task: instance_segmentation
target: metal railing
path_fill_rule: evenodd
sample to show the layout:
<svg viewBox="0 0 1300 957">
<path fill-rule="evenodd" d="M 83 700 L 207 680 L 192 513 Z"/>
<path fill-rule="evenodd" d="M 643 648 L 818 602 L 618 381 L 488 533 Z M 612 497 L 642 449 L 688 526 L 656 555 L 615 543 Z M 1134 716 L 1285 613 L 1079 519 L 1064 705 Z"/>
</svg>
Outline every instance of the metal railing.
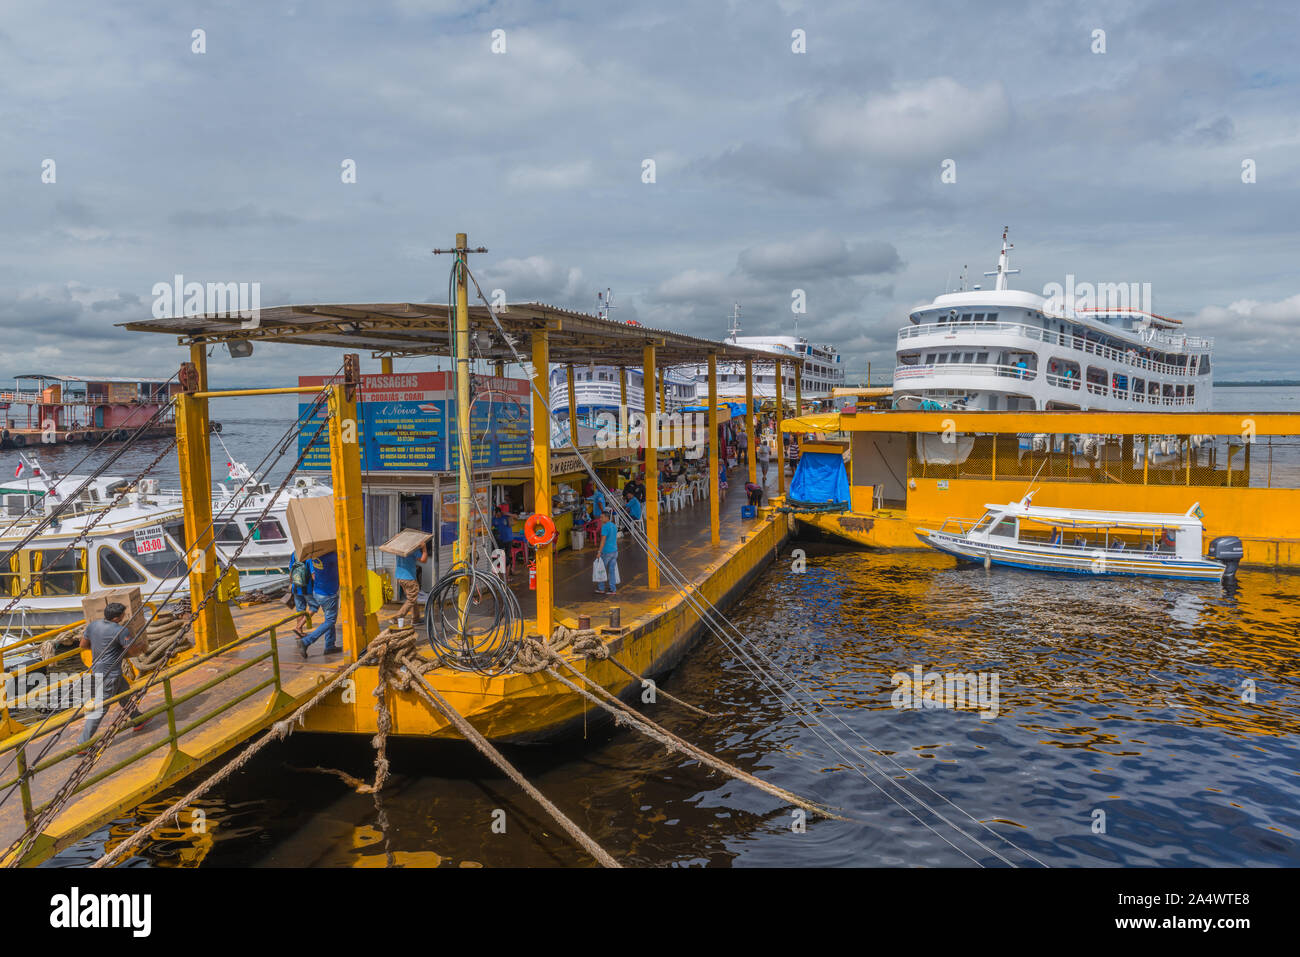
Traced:
<svg viewBox="0 0 1300 957">
<path fill-rule="evenodd" d="M 191 657 L 164 672 L 159 681 L 164 697 L 164 703 L 143 712 L 130 723 L 137 726 L 160 714 L 167 715 L 168 735 L 83 781 L 72 793 L 79 793 L 165 747 L 174 755 L 180 751 L 178 740 L 266 688 L 275 688 L 272 705 L 283 692 L 276 629 L 302 616 L 295 612 L 243 637 L 234 640 L 206 654 Z M 81 749 L 102 738 L 102 731 L 84 745 L 78 743 L 32 766 L 28 764 L 27 747 L 35 739 L 55 733 L 78 719 L 83 709 L 78 705 L 37 727 L 22 730 L 0 743 L 0 758 L 15 751 L 16 775 L 0 781 L 0 795 L 17 785 L 21 794 L 24 817 L 29 824 L 48 805 L 35 805 L 29 782 L 33 776 L 78 755 Z M 177 725 L 177 708 L 235 676 L 268 660 L 272 666 L 272 675 L 182 726 Z M 177 697 L 171 684 L 175 678 L 221 655 L 264 636 L 269 637 L 269 648 Z M 79 622 L 23 640 L 8 647 L 45 640 L 83 624 Z M 104 711 L 134 692 L 133 688 L 97 704 Z M 0 728 L 10 727 L 7 703 L 0 719 Z M 78 649 L 46 660 L 45 664 L 67 657 Z M 0 667 L 0 683 L 5 678 Z"/>
<path fill-rule="evenodd" d="M 1037 377 L 1036 369 L 992 363 L 937 363 L 917 366 L 901 365 L 896 367 L 894 375 L 896 381 L 932 375 L 966 375 L 997 376 L 1025 380 L 1031 380 Z"/>
<path fill-rule="evenodd" d="M 935 323 L 904 326 L 898 332 L 899 341 L 925 335 L 938 335 L 953 336 L 962 332 L 983 332 L 1006 333 L 1062 347 L 1069 350 L 1118 362 L 1130 368 L 1177 377 L 1194 377 L 1199 374 L 1188 367 L 1159 362 L 1141 357 L 1131 350 L 1120 350 L 1086 338 L 1019 323 L 999 322 L 966 322 L 962 323 Z M 1188 337 L 1184 347 L 1181 339 L 1165 343 L 1166 337 L 1156 336 L 1152 341 L 1169 345 L 1197 349 L 1210 349 L 1210 341 Z"/>
</svg>

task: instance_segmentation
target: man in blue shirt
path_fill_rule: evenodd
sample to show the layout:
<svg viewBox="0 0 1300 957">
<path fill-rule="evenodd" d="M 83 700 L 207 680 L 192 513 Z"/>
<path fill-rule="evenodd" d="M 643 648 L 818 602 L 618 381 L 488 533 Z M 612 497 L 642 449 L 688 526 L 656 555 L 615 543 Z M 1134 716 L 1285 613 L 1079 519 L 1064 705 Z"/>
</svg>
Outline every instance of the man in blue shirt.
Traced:
<svg viewBox="0 0 1300 957">
<path fill-rule="evenodd" d="M 632 520 L 639 522 L 643 514 L 643 505 L 634 492 L 625 491 L 625 501 L 628 512 Z"/>
<path fill-rule="evenodd" d="M 419 587 L 416 577 L 417 563 L 425 563 L 428 558 L 427 542 L 423 542 L 418 550 L 414 550 L 396 560 L 396 579 L 405 602 L 399 610 L 397 616 L 409 625 L 413 623 L 418 625 L 422 619 L 418 610 Z"/>
<path fill-rule="evenodd" d="M 596 582 L 596 593 L 605 593 L 608 584 L 608 595 L 616 594 L 617 531 L 617 527 L 613 521 L 612 513 L 607 513 L 600 530 L 600 549 L 597 560 L 605 566 L 606 580 L 603 582 Z"/>
<path fill-rule="evenodd" d="M 303 639 L 310 613 L 320 609 L 312 590 L 311 566 L 309 561 L 297 562 L 295 551 L 290 558 L 290 589 L 293 597 L 295 610 L 302 614 L 292 629 L 299 639 Z"/>
<path fill-rule="evenodd" d="M 318 627 L 304 637 L 300 646 L 302 657 L 307 658 L 309 648 L 318 638 L 325 637 L 324 655 L 340 654 L 343 650 L 336 642 L 335 628 L 338 614 L 338 560 L 335 551 L 311 560 L 313 594 L 324 613 L 324 619 Z"/>
</svg>

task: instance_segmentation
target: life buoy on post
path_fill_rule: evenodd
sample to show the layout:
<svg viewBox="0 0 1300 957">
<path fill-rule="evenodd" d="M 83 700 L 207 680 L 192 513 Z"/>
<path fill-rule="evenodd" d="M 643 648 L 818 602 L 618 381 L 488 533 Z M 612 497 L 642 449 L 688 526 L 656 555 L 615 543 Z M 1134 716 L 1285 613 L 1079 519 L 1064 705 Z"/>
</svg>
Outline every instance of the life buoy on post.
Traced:
<svg viewBox="0 0 1300 957">
<path fill-rule="evenodd" d="M 555 538 L 555 527 L 553 521 L 546 515 L 539 513 L 534 513 L 525 520 L 524 527 L 525 538 L 529 544 L 535 547 L 539 545 L 550 544 Z"/>
</svg>

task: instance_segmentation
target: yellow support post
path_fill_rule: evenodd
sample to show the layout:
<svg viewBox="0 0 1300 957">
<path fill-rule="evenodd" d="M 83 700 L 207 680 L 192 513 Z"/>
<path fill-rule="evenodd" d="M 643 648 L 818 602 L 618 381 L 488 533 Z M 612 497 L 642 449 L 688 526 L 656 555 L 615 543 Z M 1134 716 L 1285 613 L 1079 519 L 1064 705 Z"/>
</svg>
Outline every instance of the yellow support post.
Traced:
<svg viewBox="0 0 1300 957">
<path fill-rule="evenodd" d="M 776 418 L 775 422 L 776 436 L 775 454 L 776 459 L 778 478 L 778 494 L 784 496 L 786 489 L 785 473 L 784 436 L 782 431 L 783 415 L 782 364 L 779 360 L 775 362 L 775 392 Z"/>
<path fill-rule="evenodd" d="M 367 573 L 361 468 L 355 385 L 359 380 L 359 356 L 345 356 L 345 383 L 331 386 L 328 400 L 331 416 L 328 429 L 336 534 L 336 549 L 339 584 L 337 630 L 347 660 L 354 661 L 363 653 L 370 639 L 379 632 L 376 616 L 367 613 L 366 592 Z M 354 377 L 349 378 L 349 371 L 358 370 Z"/>
<path fill-rule="evenodd" d="M 572 362 L 566 366 L 569 430 L 571 447 L 576 450 L 578 446 L 578 436 L 575 379 L 575 372 Z"/>
<path fill-rule="evenodd" d="M 183 521 L 192 608 L 198 609 L 193 625 L 197 654 L 205 654 L 234 639 L 236 634 L 229 608 L 214 595 L 204 603 L 204 599 L 215 586 L 219 571 L 213 536 L 211 469 L 210 461 L 208 401 L 191 394 L 206 390 L 207 380 L 205 343 L 191 345 L 191 361 L 182 368 L 180 379 L 184 391 L 177 395 L 176 428 L 178 465 L 184 506 Z"/>
<path fill-rule="evenodd" d="M 717 366 L 716 353 L 710 352 L 708 356 L 708 380 L 709 458 L 710 467 L 707 486 L 709 490 L 711 543 L 715 545 L 720 545 L 720 489 L 719 484 L 720 462 L 720 452 L 718 436 L 718 424 L 716 366 Z"/>
<path fill-rule="evenodd" d="M 505 361 L 498 361 L 494 363 L 494 376 L 498 378 L 504 377 L 505 373 Z"/>
<path fill-rule="evenodd" d="M 458 536 L 453 551 L 454 562 L 466 562 L 472 553 L 470 526 L 473 493 L 471 477 L 473 449 L 470 422 L 469 324 L 467 285 L 464 260 L 467 248 L 467 234 L 457 233 L 456 240 L 458 263 L 456 271 L 455 356 L 455 374 L 457 401 L 457 441 L 459 465 L 458 472 Z M 461 585 L 461 609 L 468 594 L 468 580 Z"/>
<path fill-rule="evenodd" d="M 657 476 L 657 455 L 659 418 L 656 414 L 655 392 L 654 387 L 656 372 L 656 348 L 652 343 L 643 348 L 643 382 L 649 386 L 645 390 L 646 437 L 645 444 L 646 495 L 645 509 L 646 531 L 649 547 L 647 553 L 647 584 L 650 589 L 657 589 L 660 585 L 660 570 L 657 558 L 659 545 L 659 517 Z"/>
<path fill-rule="evenodd" d="M 620 421 L 624 421 L 626 414 L 627 400 L 627 375 L 625 367 L 619 366 L 620 395 L 621 408 L 620 415 Z"/>
<path fill-rule="evenodd" d="M 536 379 L 537 394 L 533 397 L 533 481 L 535 513 L 551 517 L 552 490 L 550 468 L 550 444 L 551 430 L 549 384 L 549 348 L 548 333 L 543 329 L 532 333 L 532 358 Z M 549 639 L 554 626 L 554 602 L 553 577 L 554 544 L 543 544 L 536 547 L 536 613 L 538 632 L 545 639 Z"/>
<path fill-rule="evenodd" d="M 666 400 L 665 367 L 659 367 L 658 371 L 659 383 L 659 402 L 658 409 L 660 413 L 667 415 L 669 411 Z"/>
<path fill-rule="evenodd" d="M 750 483 L 758 484 L 757 465 L 757 438 L 754 425 L 755 419 L 752 359 L 745 358 L 746 398 L 745 432 L 747 440 L 748 473 Z"/>
<path fill-rule="evenodd" d="M 386 357 L 381 357 L 381 374 L 390 375 L 393 373 L 393 362 L 392 357 Z"/>
<path fill-rule="evenodd" d="M 803 413 L 802 405 L 801 386 L 801 363 L 794 364 L 794 381 L 796 397 L 795 408 L 795 412 L 796 418 L 801 417 Z M 795 440 L 796 444 L 801 453 L 802 447 L 803 432 L 797 432 Z"/>
</svg>

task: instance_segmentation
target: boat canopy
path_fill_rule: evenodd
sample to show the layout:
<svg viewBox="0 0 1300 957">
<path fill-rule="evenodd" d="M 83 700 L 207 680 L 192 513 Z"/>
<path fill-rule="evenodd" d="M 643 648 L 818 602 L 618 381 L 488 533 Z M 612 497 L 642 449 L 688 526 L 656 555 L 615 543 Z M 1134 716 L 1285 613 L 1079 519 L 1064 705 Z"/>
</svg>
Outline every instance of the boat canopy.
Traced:
<svg viewBox="0 0 1300 957">
<path fill-rule="evenodd" d="M 985 509 L 1008 516 L 1018 517 L 1048 525 L 1059 526 L 1098 528 L 1113 527 L 1140 528 L 1163 528 L 1202 527 L 1199 503 L 1194 504 L 1185 514 L 1169 513 L 1147 513 L 1040 507 L 1031 505 L 1027 499 L 1009 504 L 986 504 Z"/>
<path fill-rule="evenodd" d="M 833 507 L 847 508 L 849 504 L 849 486 L 842 452 L 817 452 L 805 450 L 799 459 L 798 465 L 790 486 L 788 503 L 796 508 L 800 506 Z"/>
</svg>

